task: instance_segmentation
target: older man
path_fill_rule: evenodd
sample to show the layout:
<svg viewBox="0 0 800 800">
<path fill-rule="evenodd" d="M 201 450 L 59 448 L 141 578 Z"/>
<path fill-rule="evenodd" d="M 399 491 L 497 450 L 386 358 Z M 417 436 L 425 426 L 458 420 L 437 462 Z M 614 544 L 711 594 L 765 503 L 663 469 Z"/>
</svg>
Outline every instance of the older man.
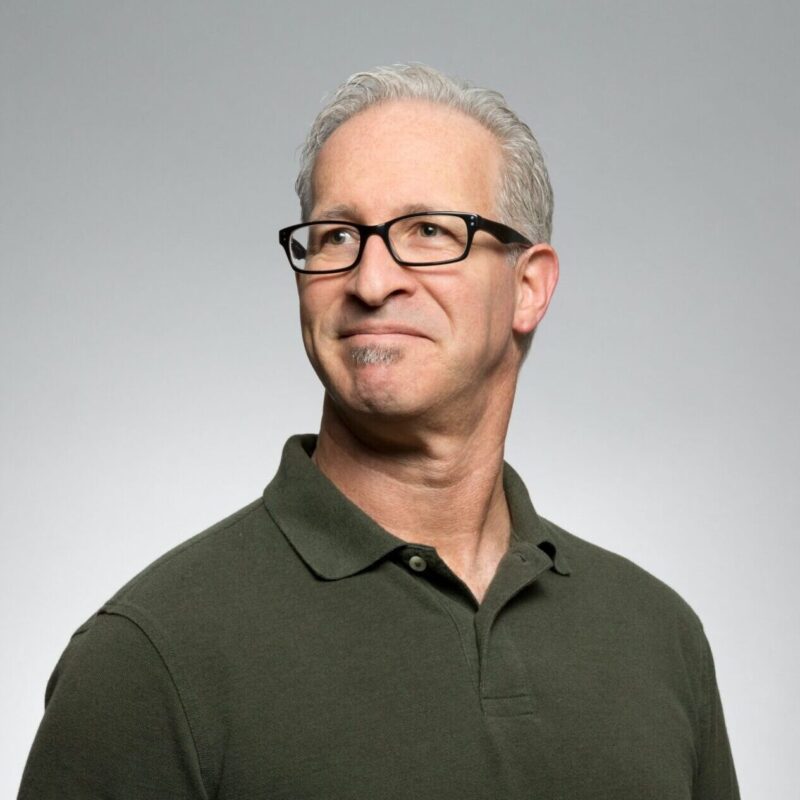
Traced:
<svg viewBox="0 0 800 800">
<path fill-rule="evenodd" d="M 294 437 L 286 443 L 279 471 L 260 499 L 164 556 L 128 584 L 74 635 L 48 686 L 46 712 L 21 785 L 22 798 L 491 798 L 717 800 L 739 797 L 709 648 L 699 620 L 674 592 L 628 561 L 578 539 L 537 515 L 521 479 L 502 459 L 519 368 L 556 287 L 559 261 L 548 241 L 553 200 L 537 142 L 497 93 L 456 82 L 425 66 L 399 66 L 353 76 L 320 114 L 308 138 L 297 186 L 305 222 L 281 230 L 280 239 L 297 279 L 304 346 L 325 390 L 320 434 Z"/>
</svg>

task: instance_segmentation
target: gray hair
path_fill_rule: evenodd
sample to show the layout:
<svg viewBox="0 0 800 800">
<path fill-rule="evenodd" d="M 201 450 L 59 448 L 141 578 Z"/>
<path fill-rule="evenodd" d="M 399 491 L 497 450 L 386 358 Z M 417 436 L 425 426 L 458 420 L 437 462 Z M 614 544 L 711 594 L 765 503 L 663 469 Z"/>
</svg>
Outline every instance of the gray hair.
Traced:
<svg viewBox="0 0 800 800">
<path fill-rule="evenodd" d="M 540 148 L 529 127 L 509 108 L 503 95 L 496 91 L 474 86 L 465 81 L 448 76 L 427 65 L 414 63 L 379 67 L 354 74 L 338 88 L 332 98 L 317 116 L 302 148 L 300 169 L 295 186 L 300 201 L 302 218 L 308 221 L 313 205 L 313 173 L 316 159 L 323 145 L 338 127 L 360 112 L 380 103 L 406 99 L 424 100 L 454 108 L 475 119 L 496 136 L 504 157 L 505 167 L 498 192 L 497 203 L 500 221 L 518 230 L 535 243 L 550 241 L 553 209 L 553 193 Z M 522 342 L 523 354 L 528 351 L 531 335 Z M 512 254 L 516 256 L 520 250 L 514 249 Z"/>
<path fill-rule="evenodd" d="M 504 223 L 516 228 L 534 242 L 549 242 L 552 228 L 553 194 L 541 150 L 529 127 L 509 108 L 503 95 L 496 91 L 473 86 L 465 81 L 447 76 L 434 68 L 421 64 L 400 64 L 357 73 L 342 84 L 316 118 L 302 148 L 300 169 L 295 186 L 300 202 L 303 219 L 308 219 L 313 205 L 313 170 L 318 153 L 326 141 L 339 126 L 360 112 L 374 105 L 394 100 L 409 99 L 425 100 L 454 108 L 475 119 L 496 136 L 505 158 L 505 171 L 498 194 L 498 211 Z"/>
</svg>

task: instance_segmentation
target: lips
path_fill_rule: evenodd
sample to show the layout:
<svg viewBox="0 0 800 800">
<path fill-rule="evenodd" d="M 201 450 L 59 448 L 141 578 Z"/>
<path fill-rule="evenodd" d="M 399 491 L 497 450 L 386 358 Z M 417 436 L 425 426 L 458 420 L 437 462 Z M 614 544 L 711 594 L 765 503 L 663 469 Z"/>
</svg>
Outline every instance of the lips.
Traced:
<svg viewBox="0 0 800 800">
<path fill-rule="evenodd" d="M 376 325 L 372 324 L 370 325 L 358 325 L 344 329 L 340 334 L 340 338 L 347 338 L 362 335 L 371 335 L 376 336 L 387 335 L 400 335 L 413 336 L 427 338 L 422 332 L 415 328 L 409 326 L 398 324 L 386 324 Z"/>
</svg>

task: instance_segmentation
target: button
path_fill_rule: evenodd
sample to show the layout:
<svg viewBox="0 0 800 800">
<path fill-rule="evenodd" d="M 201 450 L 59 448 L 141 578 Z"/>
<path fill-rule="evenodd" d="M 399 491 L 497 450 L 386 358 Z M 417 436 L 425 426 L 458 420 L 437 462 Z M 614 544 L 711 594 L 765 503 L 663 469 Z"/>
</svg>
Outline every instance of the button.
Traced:
<svg viewBox="0 0 800 800">
<path fill-rule="evenodd" d="M 422 572 L 426 569 L 427 565 L 426 561 L 421 556 L 417 555 L 412 555 L 409 560 L 408 563 L 411 569 L 417 572 Z"/>
</svg>

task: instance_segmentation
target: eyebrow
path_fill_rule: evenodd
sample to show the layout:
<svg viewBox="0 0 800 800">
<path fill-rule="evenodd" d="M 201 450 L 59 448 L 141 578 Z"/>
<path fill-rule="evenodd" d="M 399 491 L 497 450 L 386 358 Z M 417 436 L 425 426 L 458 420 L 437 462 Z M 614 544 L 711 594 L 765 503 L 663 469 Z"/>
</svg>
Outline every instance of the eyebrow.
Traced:
<svg viewBox="0 0 800 800">
<path fill-rule="evenodd" d="M 311 219 L 333 219 L 350 219 L 355 220 L 358 216 L 353 207 L 346 204 L 340 204 L 331 207 L 324 212 L 324 213 L 312 215 Z"/>
<path fill-rule="evenodd" d="M 358 221 L 360 214 L 356 211 L 354 207 L 348 204 L 338 204 L 329 208 L 322 213 L 313 215 L 312 219 L 323 220 L 339 220 Z M 407 214 L 424 213 L 442 209 L 435 208 L 429 204 L 417 203 L 407 204 L 399 208 L 396 217 L 403 216 Z"/>
</svg>

